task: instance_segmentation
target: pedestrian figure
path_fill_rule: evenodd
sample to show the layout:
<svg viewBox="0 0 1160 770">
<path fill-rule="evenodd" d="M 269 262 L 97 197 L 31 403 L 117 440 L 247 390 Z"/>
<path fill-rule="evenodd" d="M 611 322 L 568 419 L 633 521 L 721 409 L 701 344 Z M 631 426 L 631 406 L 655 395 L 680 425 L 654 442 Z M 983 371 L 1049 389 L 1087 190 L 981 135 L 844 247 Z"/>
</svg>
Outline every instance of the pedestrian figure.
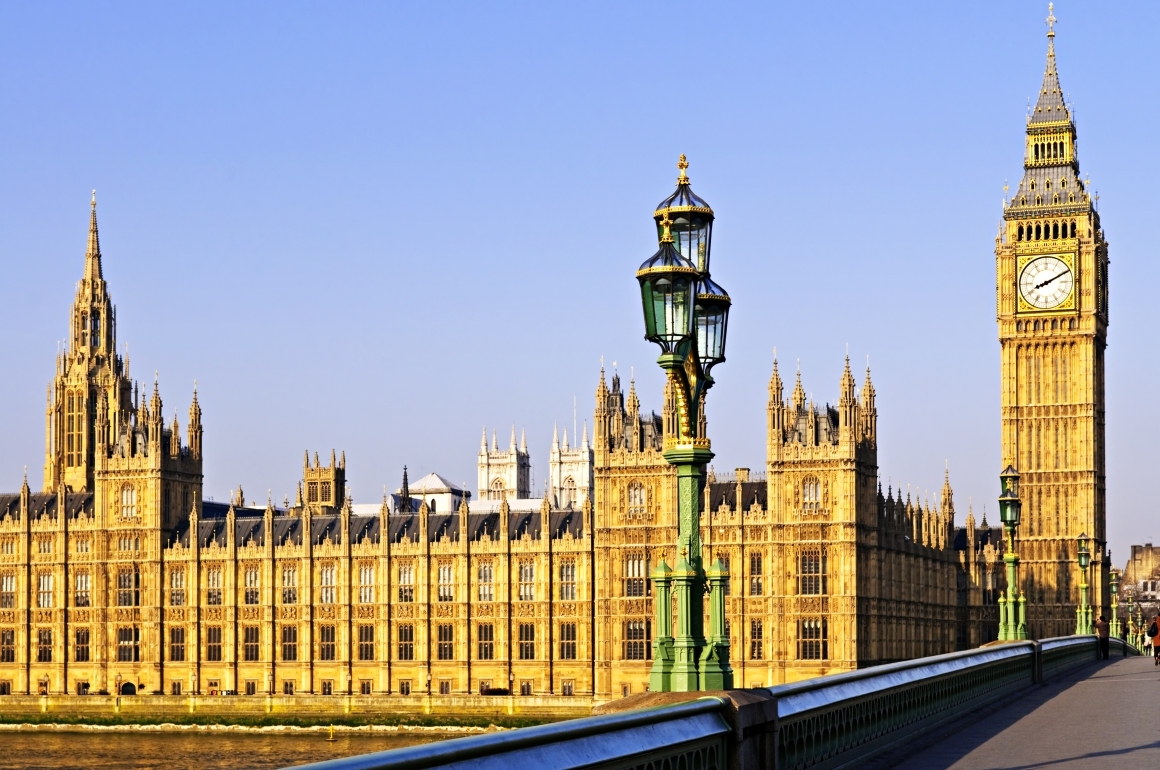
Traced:
<svg viewBox="0 0 1160 770">
<path fill-rule="evenodd" d="M 1107 660 L 1109 657 L 1109 625 L 1105 619 L 1101 614 L 1095 624 L 1095 630 L 1097 635 L 1099 652 L 1102 659 Z"/>
<path fill-rule="evenodd" d="M 1147 630 L 1147 634 L 1150 640 L 1150 644 L 1152 648 L 1154 660 L 1154 665 L 1160 665 L 1160 616 L 1153 616 L 1152 622 Z"/>
</svg>

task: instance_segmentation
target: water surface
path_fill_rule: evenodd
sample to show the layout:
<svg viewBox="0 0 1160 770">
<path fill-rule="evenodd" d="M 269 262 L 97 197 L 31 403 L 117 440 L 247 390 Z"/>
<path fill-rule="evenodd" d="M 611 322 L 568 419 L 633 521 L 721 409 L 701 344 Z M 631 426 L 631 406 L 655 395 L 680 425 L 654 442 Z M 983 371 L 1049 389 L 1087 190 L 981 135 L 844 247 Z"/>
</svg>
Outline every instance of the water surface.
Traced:
<svg viewBox="0 0 1160 770">
<path fill-rule="evenodd" d="M 456 736 L 426 733 L 378 735 L 354 735 L 337 733 L 335 742 L 327 742 L 324 734 L 193 732 L 168 733 L 146 732 L 124 732 L 0 731 L 0 768 L 59 770 L 110 770 L 114 768 L 163 768 L 175 770 L 207 770 L 211 768 L 251 768 L 265 770 L 408 746 Z"/>
</svg>

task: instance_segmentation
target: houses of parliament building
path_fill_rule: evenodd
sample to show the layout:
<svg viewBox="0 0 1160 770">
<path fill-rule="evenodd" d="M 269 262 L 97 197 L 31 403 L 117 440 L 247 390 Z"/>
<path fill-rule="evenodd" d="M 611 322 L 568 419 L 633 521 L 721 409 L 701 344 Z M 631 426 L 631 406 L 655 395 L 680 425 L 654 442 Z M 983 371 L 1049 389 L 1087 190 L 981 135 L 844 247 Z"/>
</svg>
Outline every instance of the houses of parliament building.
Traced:
<svg viewBox="0 0 1160 770">
<path fill-rule="evenodd" d="M 672 393 L 662 395 L 660 415 L 643 409 L 634 385 L 599 371 L 591 436 L 553 438 L 546 492 L 533 496 L 527 441 L 481 442 L 476 495 L 433 474 L 373 503 L 355 503 L 347 493 L 344 456 L 306 457 L 294 502 L 249 506 L 240 488 L 228 505 L 203 499 L 203 419 L 195 391 L 184 420 L 166 418 L 157 383 L 142 394 L 117 348 L 117 316 L 103 274 L 94 197 L 83 271 L 71 310 L 69 339 L 48 387 L 44 489 L 0 495 L 0 694 L 111 693 L 382 696 L 515 694 L 614 698 L 645 689 L 652 657 L 651 569 L 662 559 L 676 564 L 676 473 L 661 452 L 677 418 Z M 934 501 L 881 484 L 877 459 L 878 413 L 869 369 L 858 386 L 847 358 L 832 406 L 807 400 L 799 371 L 788 391 L 775 360 L 768 386 L 766 460 L 760 469 L 708 475 L 701 522 L 703 546 L 731 569 L 726 608 L 731 663 L 738 686 L 762 686 L 975 646 L 994 639 L 1002 572 L 1000 532 L 970 515 L 959 529 L 948 472 Z M 1061 578 L 1079 529 L 1103 538 L 1103 349 L 1107 318 L 1107 246 L 1075 161 L 1075 131 L 1059 93 L 1052 47 L 1043 91 L 1028 126 L 1025 179 L 1006 209 L 996 248 L 1002 368 L 1004 460 L 1024 470 L 1025 525 L 1021 536 L 1032 630 L 1038 636 L 1061 634 L 1077 599 L 1075 587 Z"/>
</svg>

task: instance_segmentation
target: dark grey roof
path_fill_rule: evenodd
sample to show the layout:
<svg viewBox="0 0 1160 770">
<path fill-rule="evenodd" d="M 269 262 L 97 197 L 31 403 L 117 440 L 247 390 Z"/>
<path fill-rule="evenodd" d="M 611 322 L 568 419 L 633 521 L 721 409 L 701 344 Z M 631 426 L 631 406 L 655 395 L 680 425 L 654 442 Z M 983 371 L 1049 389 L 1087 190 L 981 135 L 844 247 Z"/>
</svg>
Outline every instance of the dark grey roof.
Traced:
<svg viewBox="0 0 1160 770">
<path fill-rule="evenodd" d="M 29 509 L 33 518 L 38 518 L 45 513 L 50 519 L 56 521 L 59 511 L 59 496 L 55 493 L 38 493 L 29 495 Z M 75 519 L 83 512 L 91 517 L 93 510 L 93 493 L 66 493 L 64 503 L 64 508 L 69 519 Z M 17 520 L 20 516 L 20 493 L 0 494 L 0 519 L 9 514 Z"/>
<path fill-rule="evenodd" d="M 715 510 L 723 503 L 732 510 L 737 510 L 737 482 L 720 482 L 708 484 L 710 492 L 709 502 L 711 509 Z M 761 481 L 742 482 L 741 487 L 742 498 L 740 508 L 746 510 L 750 508 L 756 499 L 759 506 L 763 509 L 767 507 L 768 491 L 767 483 Z"/>
<path fill-rule="evenodd" d="M 975 531 L 974 540 L 975 551 L 980 552 L 988 543 L 1000 549 L 1004 543 L 1002 527 L 988 527 L 978 526 Z M 963 551 L 967 550 L 968 544 L 967 531 L 966 527 L 956 527 L 954 539 L 954 550 Z"/>
<path fill-rule="evenodd" d="M 1061 121 L 1072 119 L 1065 103 L 1058 77 L 1053 41 L 1050 41 L 1048 51 L 1045 72 L 1041 88 L 1036 105 L 1030 117 L 1030 124 Z"/>
</svg>

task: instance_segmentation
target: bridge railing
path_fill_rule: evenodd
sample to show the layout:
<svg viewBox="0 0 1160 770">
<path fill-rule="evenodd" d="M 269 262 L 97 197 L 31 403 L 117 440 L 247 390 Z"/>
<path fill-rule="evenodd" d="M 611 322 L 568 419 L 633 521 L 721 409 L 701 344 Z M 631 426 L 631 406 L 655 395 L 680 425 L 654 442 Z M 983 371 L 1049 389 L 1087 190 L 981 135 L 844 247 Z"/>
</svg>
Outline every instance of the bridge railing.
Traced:
<svg viewBox="0 0 1160 770">
<path fill-rule="evenodd" d="M 619 770 L 735 769 L 824 770 L 850 766 L 900 746 L 920 734 L 945 728 L 962 716 L 1098 659 L 1098 645 L 1094 635 L 1012 643 L 875 667 L 768 688 L 730 691 L 681 703 L 610 714 L 393 750 L 304 766 L 310 770 L 404 770 L 439 767 L 465 767 L 502 770 L 527 767 L 539 770 L 598 767 Z M 1111 642 L 1112 655 L 1139 654 L 1135 648 L 1115 638 Z"/>
</svg>

